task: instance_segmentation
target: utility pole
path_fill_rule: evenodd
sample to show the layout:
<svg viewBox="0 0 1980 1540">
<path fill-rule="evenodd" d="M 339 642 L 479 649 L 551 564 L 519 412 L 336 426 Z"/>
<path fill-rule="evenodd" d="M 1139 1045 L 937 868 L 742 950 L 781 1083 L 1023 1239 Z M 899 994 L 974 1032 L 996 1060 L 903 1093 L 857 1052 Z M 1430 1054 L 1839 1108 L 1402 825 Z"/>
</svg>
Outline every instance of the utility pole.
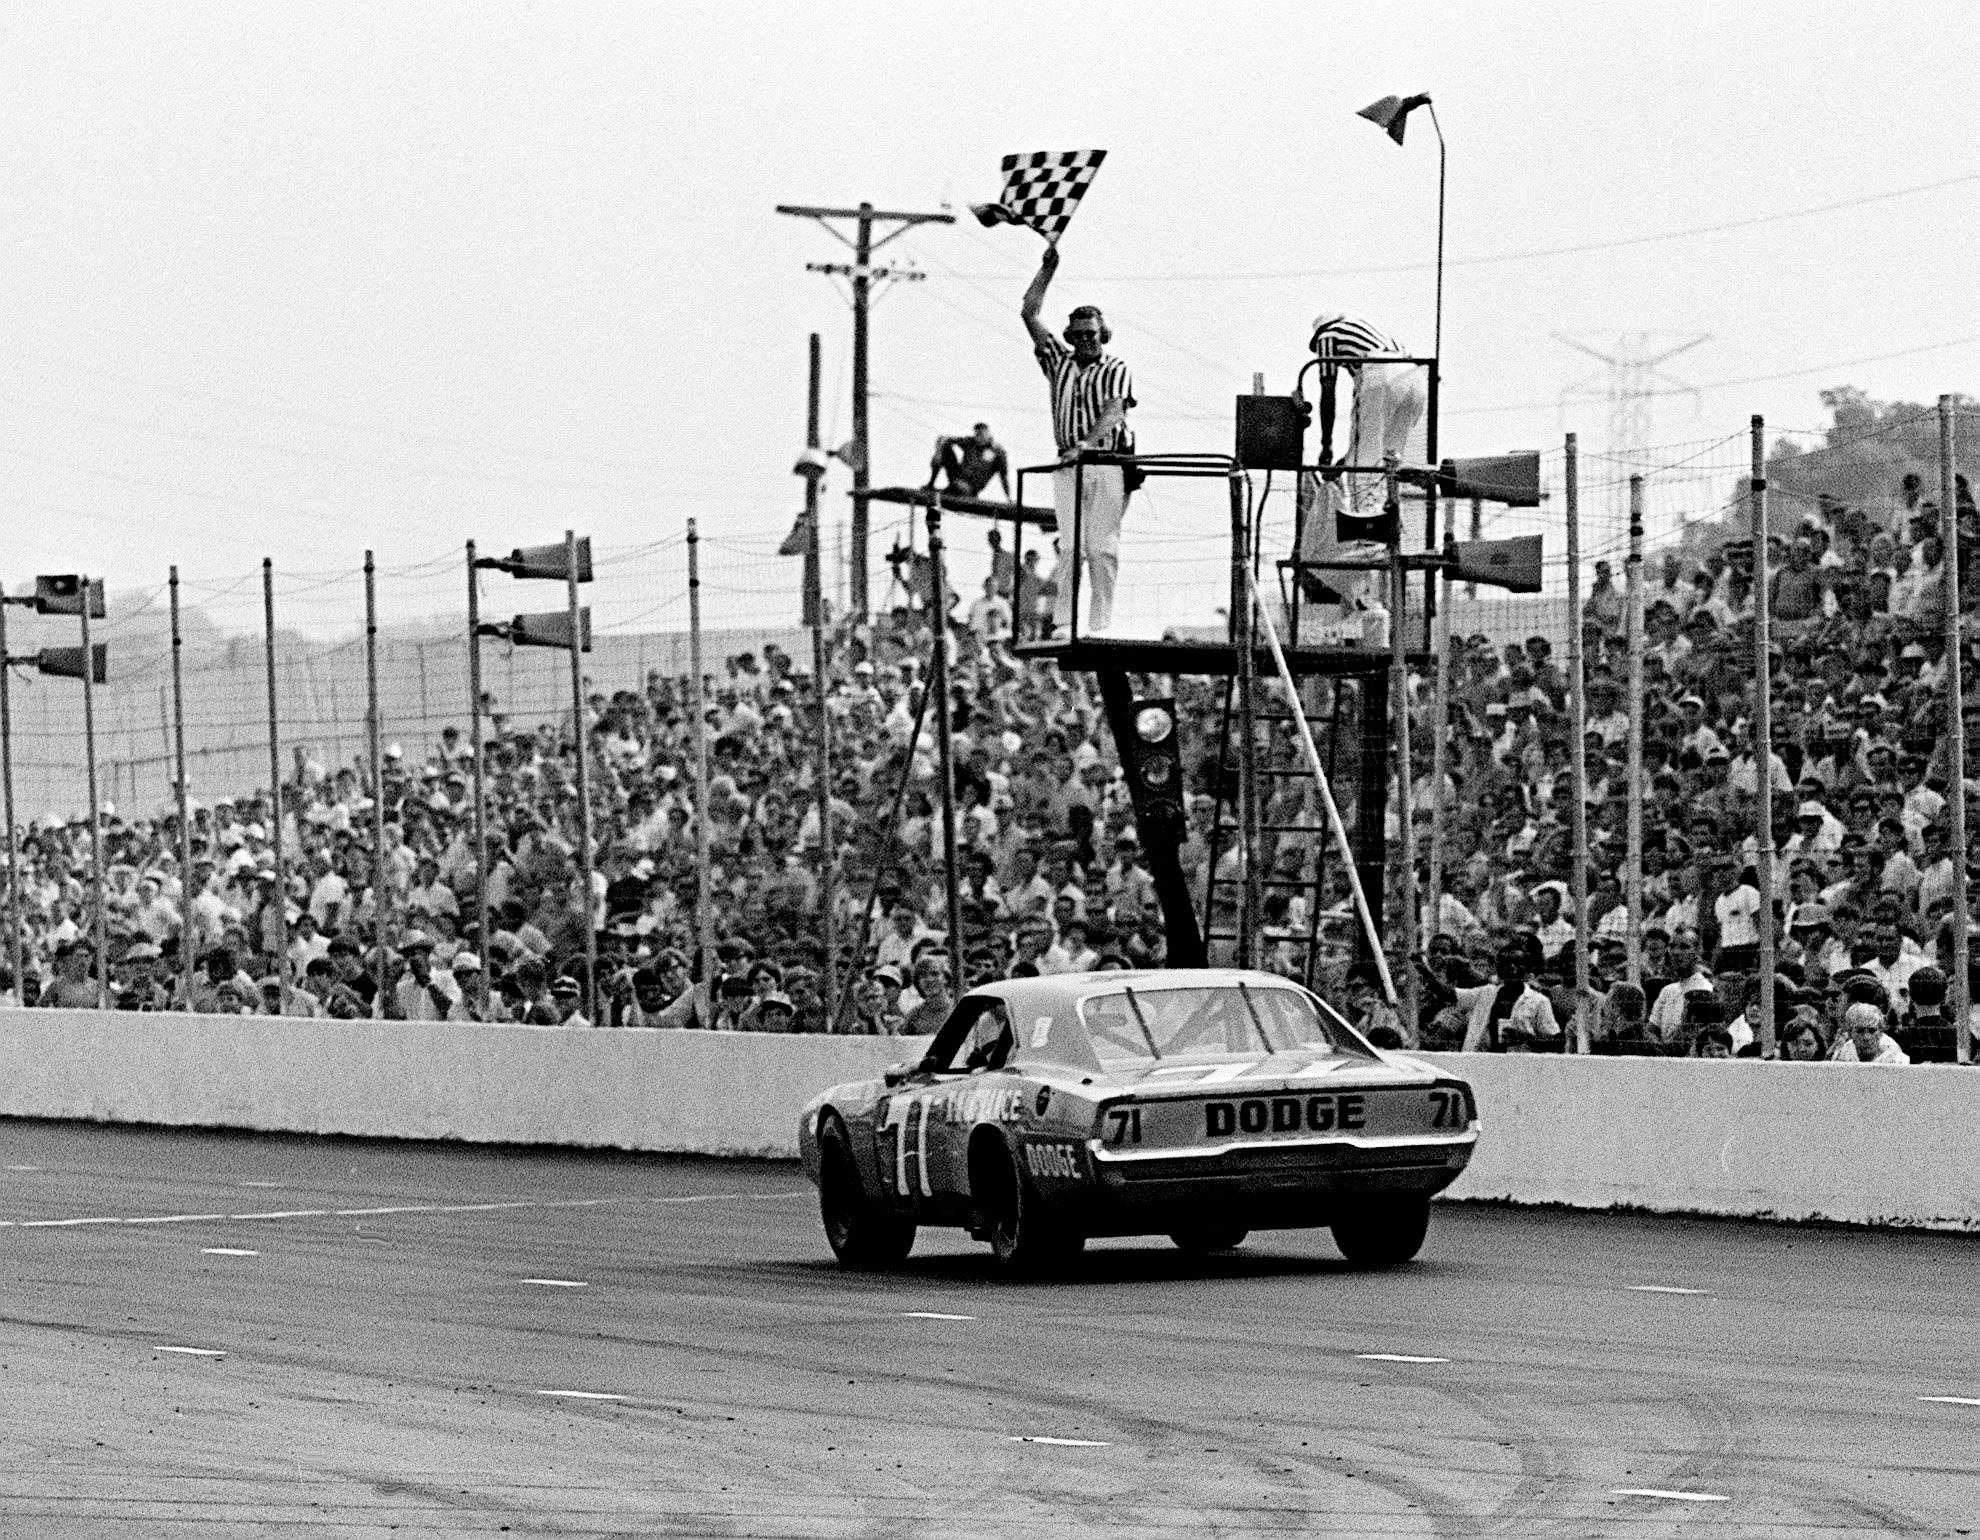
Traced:
<svg viewBox="0 0 1980 1540">
<path fill-rule="evenodd" d="M 852 513 L 850 606 L 855 619 L 865 620 L 869 613 L 867 570 L 869 457 L 868 414 L 868 322 L 873 283 L 888 280 L 921 280 L 925 275 L 911 268 L 873 267 L 872 254 L 918 223 L 954 223 L 950 214 L 883 211 L 864 201 L 854 209 L 778 204 L 777 213 L 813 219 L 855 253 L 853 263 L 807 263 L 807 271 L 850 278 L 852 287 L 853 329 L 852 370 Z M 875 241 L 874 224 L 890 224 L 896 227 Z M 854 221 L 854 235 L 850 237 L 833 221 Z"/>
<path fill-rule="evenodd" d="M 835 875 L 838 843 L 832 820 L 832 734 L 826 636 L 827 619 L 821 578 L 820 487 L 824 462 L 819 461 L 817 474 L 805 474 L 806 519 L 808 527 L 804 585 L 804 607 L 812 632 L 814 685 L 818 710 L 815 769 L 817 814 L 819 822 L 818 883 L 823 964 L 823 997 L 831 1011 L 837 1007 L 837 959 Z M 806 472 L 820 447 L 821 339 L 816 332 L 810 334 Z M 832 1031 L 838 1024 L 828 1015 L 823 1030 Z"/>
</svg>

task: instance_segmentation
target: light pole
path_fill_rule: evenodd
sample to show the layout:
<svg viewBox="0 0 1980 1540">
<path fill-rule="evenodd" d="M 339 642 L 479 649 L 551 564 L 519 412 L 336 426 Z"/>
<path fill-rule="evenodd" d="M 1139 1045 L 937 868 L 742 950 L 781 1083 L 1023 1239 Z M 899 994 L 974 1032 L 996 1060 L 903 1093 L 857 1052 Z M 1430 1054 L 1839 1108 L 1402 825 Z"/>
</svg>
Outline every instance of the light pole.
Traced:
<svg viewBox="0 0 1980 1540">
<path fill-rule="evenodd" d="M 107 681 L 107 644 L 85 642 L 83 646 L 44 648 L 35 653 L 14 656 L 0 651 L 0 675 L 16 666 L 32 666 L 44 677 L 74 678 L 84 683 L 87 709 L 92 685 Z M 99 1008 L 109 1008 L 101 823 L 95 776 L 93 714 L 85 709 L 86 756 L 92 824 L 92 889 L 95 908 L 94 941 Z M 14 599 L 7 602 L 32 604 L 42 614 L 74 613 L 83 617 L 83 636 L 88 637 L 87 620 L 92 609 L 101 617 L 101 584 L 91 585 L 87 591 L 92 602 L 71 608 L 63 600 L 45 604 L 46 585 L 76 585 L 75 594 L 83 592 L 78 578 L 37 579 L 37 594 L 34 600 Z M 0 715 L 0 772 L 11 792 L 12 770 L 11 713 Z M 17 881 L 9 864 L 10 947 L 19 955 L 18 915 L 13 903 L 18 897 Z M 11 815 L 9 819 L 9 856 L 18 856 Z"/>
<path fill-rule="evenodd" d="M 1386 131 L 1398 146 L 1403 145 L 1408 114 L 1419 106 L 1427 108 L 1439 142 L 1439 165 L 1433 357 L 1441 361 L 1441 321 L 1444 257 L 1447 152 L 1445 140 L 1430 95 L 1423 93 L 1404 98 L 1386 96 L 1358 111 L 1358 115 L 1375 123 Z"/>
<path fill-rule="evenodd" d="M 516 549 L 506 558 L 478 558 L 470 544 L 468 559 L 473 619 L 469 639 L 477 741 L 480 706 L 478 636 L 495 636 L 516 645 L 567 649 L 570 654 L 576 789 L 579 804 L 580 910 L 585 932 L 583 994 L 586 1015 L 594 1026 L 601 1025 L 597 990 L 597 938 L 593 918 L 593 847 L 581 654 L 591 650 L 590 610 L 579 605 L 579 585 L 593 581 L 591 540 L 568 530 L 562 542 Z M 479 600 L 472 587 L 476 570 L 499 570 L 514 578 L 565 582 L 568 601 L 563 611 L 516 616 L 507 625 L 479 622 Z M 476 790 L 478 836 L 486 814 L 482 791 Z M 477 868 L 478 906 L 484 904 L 485 880 Z M 476 786 L 483 784 L 478 741 Z"/>
<path fill-rule="evenodd" d="M 15 817 L 11 746 L 11 670 L 6 664 L 5 605 L 9 603 L 31 604 L 31 600 L 9 600 L 0 587 L 0 784 L 4 784 L 4 806 L 8 862 L 6 883 L 8 965 L 12 975 L 12 987 L 16 1001 L 25 1005 L 23 990 L 23 956 L 19 909 L 19 844 Z"/>
</svg>

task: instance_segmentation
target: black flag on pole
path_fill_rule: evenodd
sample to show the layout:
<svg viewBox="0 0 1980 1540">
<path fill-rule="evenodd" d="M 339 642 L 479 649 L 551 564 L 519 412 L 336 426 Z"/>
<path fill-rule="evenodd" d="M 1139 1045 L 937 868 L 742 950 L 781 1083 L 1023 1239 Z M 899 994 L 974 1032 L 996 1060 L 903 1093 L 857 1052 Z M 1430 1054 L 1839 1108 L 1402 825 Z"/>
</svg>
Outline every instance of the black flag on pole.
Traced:
<svg viewBox="0 0 1980 1540">
<path fill-rule="evenodd" d="M 1003 159 L 1004 189 L 997 203 L 971 205 L 972 212 L 985 227 L 1006 223 L 1024 225 L 1038 231 L 1048 242 L 1057 243 L 1107 153 L 1104 149 L 1007 155 Z"/>
</svg>

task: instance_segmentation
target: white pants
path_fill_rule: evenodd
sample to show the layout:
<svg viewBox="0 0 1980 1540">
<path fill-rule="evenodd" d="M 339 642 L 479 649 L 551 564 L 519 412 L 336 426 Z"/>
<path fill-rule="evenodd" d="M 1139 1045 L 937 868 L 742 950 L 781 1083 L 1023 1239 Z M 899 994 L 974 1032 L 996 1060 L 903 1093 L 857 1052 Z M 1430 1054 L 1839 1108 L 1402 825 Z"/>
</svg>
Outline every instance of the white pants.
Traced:
<svg viewBox="0 0 1980 1540">
<path fill-rule="evenodd" d="M 1369 361 L 1359 367 L 1347 463 L 1378 464 L 1392 454 L 1405 465 L 1413 463 L 1413 438 L 1427 411 L 1427 390 L 1422 368 L 1413 365 Z M 1379 513 L 1387 491 L 1380 473 L 1350 476 L 1349 498 L 1351 511 L 1364 518 Z"/>
<path fill-rule="evenodd" d="M 1392 454 L 1405 466 L 1420 461 L 1423 451 L 1416 434 L 1427 411 L 1427 390 L 1422 370 L 1416 366 L 1372 361 L 1361 365 L 1355 384 L 1349 444 L 1345 464 L 1375 464 Z M 1379 514 L 1386 499 L 1385 477 L 1379 473 L 1349 474 L 1325 482 L 1311 472 L 1302 474 L 1298 491 L 1301 522 L 1298 556 L 1305 561 L 1364 560 L 1384 555 L 1384 547 L 1366 541 L 1339 542 L 1335 520 L 1344 511 L 1365 518 Z M 1323 575 L 1323 580 L 1342 596 L 1341 614 L 1385 604 L 1386 574 L 1346 570 Z"/>
<path fill-rule="evenodd" d="M 1079 630 L 1082 636 L 1104 633 L 1110 627 L 1119 561 L 1118 554 L 1125 499 L 1123 468 L 1114 464 L 1082 467 L 1062 467 L 1054 473 L 1054 502 L 1059 531 L 1060 558 L 1055 576 L 1057 591 L 1054 613 L 1055 636 L 1062 640 L 1072 635 L 1074 577 L 1083 557 L 1084 569 L 1078 584 L 1088 597 L 1087 624 Z M 1085 478 L 1079 493 L 1078 552 L 1073 550 L 1076 475 Z"/>
</svg>

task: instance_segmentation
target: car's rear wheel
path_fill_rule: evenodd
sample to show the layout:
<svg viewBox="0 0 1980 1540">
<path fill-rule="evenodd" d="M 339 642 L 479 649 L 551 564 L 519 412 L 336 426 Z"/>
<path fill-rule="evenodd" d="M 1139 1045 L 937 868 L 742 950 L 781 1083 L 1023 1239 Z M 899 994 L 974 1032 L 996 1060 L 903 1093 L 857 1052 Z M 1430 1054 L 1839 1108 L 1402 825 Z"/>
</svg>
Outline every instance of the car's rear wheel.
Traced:
<svg viewBox="0 0 1980 1540">
<path fill-rule="evenodd" d="M 1190 1255 L 1206 1255 L 1234 1250 L 1243 1244 L 1248 1235 L 1248 1229 L 1232 1224 L 1221 1225 L 1211 1223 L 1181 1228 L 1170 1233 L 1170 1238 L 1177 1248 Z"/>
<path fill-rule="evenodd" d="M 839 1263 L 847 1269 L 871 1270 L 899 1265 L 909 1254 L 917 1232 L 913 1223 L 886 1212 L 865 1190 L 844 1125 L 834 1117 L 820 1130 L 820 1211 L 828 1241 Z"/>
<path fill-rule="evenodd" d="M 1367 1267 L 1388 1267 L 1409 1261 L 1417 1254 L 1425 1238 L 1429 1219 L 1428 1198 L 1399 1198 L 1361 1204 L 1337 1217 L 1330 1226 L 1337 1246 L 1350 1263 Z"/>
<path fill-rule="evenodd" d="M 1051 1213 L 1032 1186 L 1019 1172 L 1007 1148 L 986 1140 L 974 1151 L 971 1166 L 972 1193 L 996 1261 L 1008 1276 L 1036 1276 L 1064 1268 L 1083 1248 L 1086 1237 Z"/>
</svg>

